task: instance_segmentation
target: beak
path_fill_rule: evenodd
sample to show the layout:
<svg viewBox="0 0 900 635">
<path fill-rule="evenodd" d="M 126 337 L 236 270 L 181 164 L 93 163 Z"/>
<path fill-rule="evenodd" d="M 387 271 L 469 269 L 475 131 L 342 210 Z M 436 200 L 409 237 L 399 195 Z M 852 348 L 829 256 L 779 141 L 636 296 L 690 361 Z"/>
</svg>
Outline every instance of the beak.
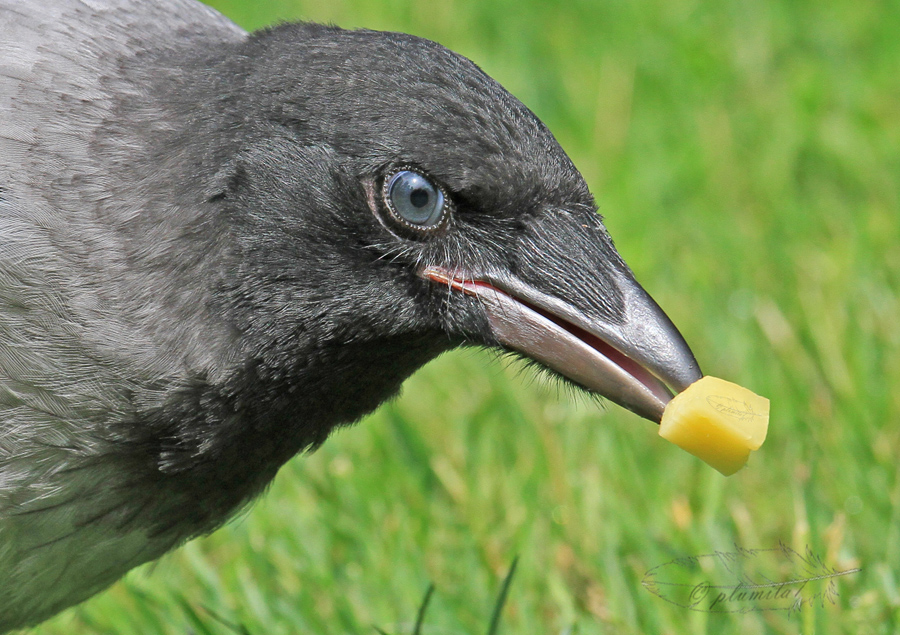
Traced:
<svg viewBox="0 0 900 635">
<path fill-rule="evenodd" d="M 566 285 L 554 284 L 565 270 L 583 272 L 585 240 L 559 241 L 561 231 L 554 232 L 554 249 L 535 251 L 537 240 L 530 240 L 525 252 L 542 256 L 516 266 L 520 274 L 497 272 L 475 275 L 433 266 L 425 267 L 419 274 L 424 278 L 477 298 L 485 310 L 492 333 L 503 346 L 521 353 L 556 371 L 590 391 L 597 393 L 645 418 L 658 423 L 670 398 L 703 376 L 692 352 L 673 323 L 634 278 L 631 272 L 618 256 L 597 216 L 593 260 L 597 262 L 598 253 L 603 256 L 603 265 L 593 281 L 589 275 L 578 275 L 575 283 Z M 597 306 L 615 307 L 604 311 L 594 310 Z M 589 227 L 580 219 L 580 228 Z M 570 257 L 559 257 L 568 251 Z"/>
</svg>

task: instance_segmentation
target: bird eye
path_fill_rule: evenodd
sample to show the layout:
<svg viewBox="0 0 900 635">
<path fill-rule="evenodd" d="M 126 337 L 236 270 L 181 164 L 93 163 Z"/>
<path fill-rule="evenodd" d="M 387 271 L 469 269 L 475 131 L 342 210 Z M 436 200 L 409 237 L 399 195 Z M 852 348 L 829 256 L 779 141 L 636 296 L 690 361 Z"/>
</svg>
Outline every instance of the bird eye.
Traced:
<svg viewBox="0 0 900 635">
<path fill-rule="evenodd" d="M 440 225 L 445 215 L 446 201 L 442 190 L 421 174 L 410 170 L 401 170 L 390 177 L 386 184 L 385 189 L 386 198 L 389 203 L 389 209 L 397 219 L 415 229 L 424 230 L 430 230 Z"/>
</svg>

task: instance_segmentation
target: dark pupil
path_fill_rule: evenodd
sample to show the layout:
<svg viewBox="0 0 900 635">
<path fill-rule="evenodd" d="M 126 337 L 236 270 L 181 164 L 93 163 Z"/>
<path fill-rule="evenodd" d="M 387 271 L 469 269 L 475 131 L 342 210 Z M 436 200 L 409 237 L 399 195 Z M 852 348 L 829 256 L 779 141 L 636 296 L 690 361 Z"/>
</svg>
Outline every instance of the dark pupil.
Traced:
<svg viewBox="0 0 900 635">
<path fill-rule="evenodd" d="M 410 193 L 410 201 L 416 208 L 421 208 L 427 205 L 429 201 L 430 196 L 428 191 L 422 188 L 414 190 Z"/>
</svg>

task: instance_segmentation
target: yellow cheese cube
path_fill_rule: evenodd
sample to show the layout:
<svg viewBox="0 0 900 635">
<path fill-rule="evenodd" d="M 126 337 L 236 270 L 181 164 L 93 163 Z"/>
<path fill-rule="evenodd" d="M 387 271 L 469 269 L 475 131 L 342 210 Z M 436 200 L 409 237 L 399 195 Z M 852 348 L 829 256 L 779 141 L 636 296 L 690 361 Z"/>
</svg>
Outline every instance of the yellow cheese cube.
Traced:
<svg viewBox="0 0 900 635">
<path fill-rule="evenodd" d="M 759 448 L 766 438 L 769 416 L 769 400 L 733 383 L 715 377 L 705 376 L 674 397 L 666 406 L 659 429 L 659 435 L 706 462 L 726 476 L 733 474 L 745 465 L 751 451 Z"/>
</svg>

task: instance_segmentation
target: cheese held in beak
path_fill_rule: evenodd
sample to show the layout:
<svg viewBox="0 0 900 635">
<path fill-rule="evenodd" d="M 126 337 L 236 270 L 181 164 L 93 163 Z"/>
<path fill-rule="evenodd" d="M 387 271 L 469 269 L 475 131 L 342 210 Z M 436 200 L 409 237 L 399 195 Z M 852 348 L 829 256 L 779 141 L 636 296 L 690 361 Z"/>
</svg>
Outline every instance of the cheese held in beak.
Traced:
<svg viewBox="0 0 900 635">
<path fill-rule="evenodd" d="M 733 474 L 745 465 L 751 451 L 759 448 L 766 438 L 769 416 L 769 400 L 733 383 L 715 377 L 705 376 L 674 397 L 666 406 L 659 429 L 659 435 L 704 461 L 726 476 Z"/>
</svg>

